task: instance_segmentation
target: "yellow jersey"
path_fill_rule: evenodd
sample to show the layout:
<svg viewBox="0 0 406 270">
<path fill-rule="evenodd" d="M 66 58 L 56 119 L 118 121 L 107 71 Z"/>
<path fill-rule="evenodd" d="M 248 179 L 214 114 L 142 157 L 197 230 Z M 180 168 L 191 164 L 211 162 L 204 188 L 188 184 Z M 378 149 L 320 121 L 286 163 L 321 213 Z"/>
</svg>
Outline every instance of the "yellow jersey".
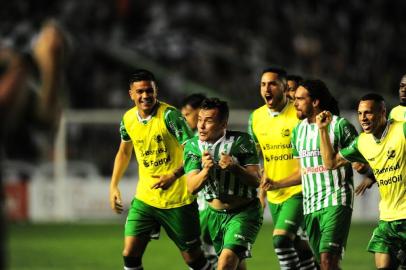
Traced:
<svg viewBox="0 0 406 270">
<path fill-rule="evenodd" d="M 141 120 L 138 115 L 137 107 L 132 108 L 124 114 L 120 129 L 122 140 L 132 142 L 134 146 L 134 150 L 138 164 L 139 176 L 135 197 L 140 200 L 154 207 L 165 209 L 178 207 L 192 203 L 196 197 L 187 192 L 185 175 L 179 178 L 166 190 L 160 189 L 152 189 L 151 186 L 158 180 L 152 176 L 158 176 L 172 173 L 178 168 L 183 165 L 183 151 L 182 144 L 192 137 L 193 133 L 187 125 L 185 120 L 177 109 L 162 102 L 158 102 L 152 116 L 146 120 Z"/>
<path fill-rule="evenodd" d="M 373 170 L 379 189 L 381 200 L 379 205 L 380 213 L 380 219 L 384 221 L 390 221 L 406 219 L 406 127 L 406 122 L 389 121 L 382 137 L 379 141 L 371 134 L 361 133 L 353 142 L 349 147 L 340 150 L 341 156 L 350 161 L 368 162 Z"/>
<path fill-rule="evenodd" d="M 296 160 L 294 160 L 292 153 L 291 134 L 294 127 L 298 124 L 299 120 L 296 115 L 296 110 L 292 102 L 289 101 L 280 113 L 273 115 L 266 105 L 254 110 L 250 117 L 248 132 L 259 145 L 263 156 L 264 168 L 264 174 L 274 181 L 278 181 L 289 176 L 299 168 Z M 302 189 L 301 185 L 300 185 L 268 191 L 267 196 L 269 202 L 277 204 L 285 201 L 294 195 L 300 193 Z"/>
<path fill-rule="evenodd" d="M 406 121 L 406 106 L 399 105 L 395 107 L 394 107 L 391 111 L 389 115 L 389 119 L 392 119 L 396 121 Z"/>
</svg>

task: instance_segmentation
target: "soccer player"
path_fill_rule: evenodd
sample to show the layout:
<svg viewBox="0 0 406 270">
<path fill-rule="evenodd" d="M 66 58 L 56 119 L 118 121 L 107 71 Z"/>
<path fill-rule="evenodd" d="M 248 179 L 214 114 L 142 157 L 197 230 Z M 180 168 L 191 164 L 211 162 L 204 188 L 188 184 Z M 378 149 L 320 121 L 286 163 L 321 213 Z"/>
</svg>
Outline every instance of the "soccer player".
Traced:
<svg viewBox="0 0 406 270">
<path fill-rule="evenodd" d="M 289 75 L 285 78 L 287 79 L 288 90 L 286 93 L 288 98 L 292 100 L 294 100 L 294 96 L 297 89 L 299 85 L 303 80 L 304 79 L 300 76 L 296 75 Z"/>
<path fill-rule="evenodd" d="M 110 201 L 112 209 L 119 214 L 124 210 L 118 184 L 127 167 L 134 149 L 139 166 L 139 177 L 135 197 L 131 204 L 125 226 L 125 232 L 123 256 L 126 270 L 142 270 L 142 256 L 150 239 L 158 237 L 161 225 L 165 229 L 168 235 L 180 250 L 185 261 L 191 269 L 212 269 L 210 264 L 206 259 L 200 247 L 200 230 L 197 206 L 194 196 L 187 192 L 186 180 L 183 175 L 182 144 L 192 137 L 192 133 L 180 112 L 173 107 L 157 100 L 157 88 L 154 75 L 146 70 L 138 70 L 131 76 L 129 95 L 135 106 L 124 114 L 120 127 L 121 138 L 122 140 L 114 164 L 110 187 Z"/>
<path fill-rule="evenodd" d="M 198 195 L 197 200 L 199 208 L 199 214 L 201 231 L 202 247 L 206 257 L 212 264 L 214 267 L 217 263 L 217 256 L 214 249 L 210 236 L 208 229 L 208 221 L 207 217 L 208 209 L 207 211 L 208 205 L 204 197 L 203 192 L 199 192 Z M 189 126 L 192 130 L 197 137 L 197 130 L 198 114 L 200 110 L 200 106 L 205 98 L 207 97 L 200 93 L 188 95 L 182 102 L 181 105 L 181 113 L 185 118 Z"/>
<path fill-rule="evenodd" d="M 187 177 L 188 190 L 194 194 L 202 190 L 209 205 L 207 216 L 208 227 L 215 249 L 219 257 L 217 269 L 224 270 L 246 269 L 245 258 L 251 257 L 251 250 L 262 223 L 262 211 L 256 189 L 259 185 L 259 161 L 255 145 L 247 133 L 231 131 L 226 130 L 229 112 L 227 103 L 216 98 L 203 100 L 198 120 L 198 136 L 188 141 L 185 146 L 184 153 L 185 172 Z"/>
<path fill-rule="evenodd" d="M 392 109 L 389 115 L 389 119 L 393 119 L 397 121 L 406 121 L 406 74 L 404 74 L 401 79 L 399 89 L 399 98 L 400 104 Z"/>
<path fill-rule="evenodd" d="M 377 269 L 396 269 L 397 264 L 396 255 L 401 263 L 405 264 L 406 260 L 405 252 L 406 248 L 406 179 L 406 123 L 392 120 L 387 121 L 384 99 L 379 94 L 367 94 L 361 98 L 358 107 L 358 119 L 363 131 L 348 147 L 341 149 L 332 147 L 328 128 L 333 120 L 330 112 L 321 112 L 317 117 L 317 124 L 319 128 L 321 149 L 322 156 L 326 167 L 330 169 L 340 168 L 353 161 L 368 162 L 378 183 L 381 199 L 379 206 L 380 212 L 380 221 L 373 234 L 368 246 L 368 251 L 375 254 L 375 262 Z"/>
<path fill-rule="evenodd" d="M 248 132 L 259 146 L 263 154 L 264 168 L 263 183 L 260 190 L 260 199 L 265 210 L 267 198 L 274 226 L 273 241 L 275 250 L 281 269 L 316 269 L 315 263 L 312 252 L 307 242 L 300 237 L 297 233 L 303 223 L 302 188 L 299 180 L 296 186 L 267 191 L 266 184 L 270 180 L 277 182 L 291 176 L 300 180 L 300 165 L 297 160 L 293 159 L 290 137 L 292 131 L 299 121 L 296 115 L 296 110 L 292 101 L 286 97 L 287 90 L 286 71 L 279 68 L 267 68 L 262 73 L 260 91 L 265 104 L 253 112 L 250 116 Z"/>
<path fill-rule="evenodd" d="M 403 75 L 400 82 L 399 91 L 399 100 L 400 104 L 392 109 L 390 113 L 389 114 L 389 119 L 393 119 L 396 121 L 406 121 L 406 74 L 404 75 Z M 375 179 L 365 178 L 355 190 L 356 195 L 357 194 L 361 194 L 362 195 L 366 190 L 370 188 L 376 183 Z"/>
<path fill-rule="evenodd" d="M 200 108 L 200 106 L 203 101 L 206 97 L 205 95 L 200 93 L 195 93 L 197 94 L 192 94 L 186 97 L 181 103 L 181 112 L 185 119 L 186 119 L 187 123 L 194 133 L 195 134 L 197 135 L 197 129 L 198 115 Z"/>
<path fill-rule="evenodd" d="M 346 244 L 351 221 L 353 200 L 353 172 L 350 164 L 335 170 L 327 170 L 321 158 L 318 130 L 316 123 L 316 117 L 321 111 L 328 110 L 334 112 L 333 120 L 327 131 L 334 143 L 335 148 L 347 147 L 357 134 L 355 128 L 345 119 L 338 116 L 339 112 L 337 102 L 331 95 L 326 85 L 321 80 L 304 80 L 298 88 L 295 94 L 295 105 L 298 117 L 301 121 L 293 130 L 292 138 L 293 156 L 300 159 L 301 171 L 301 179 L 303 191 L 303 207 L 306 231 L 309 237 L 311 245 L 323 270 L 334 270 L 339 269 L 339 262 Z M 288 180 L 283 183 L 279 183 L 278 188 L 289 184 Z"/>
</svg>

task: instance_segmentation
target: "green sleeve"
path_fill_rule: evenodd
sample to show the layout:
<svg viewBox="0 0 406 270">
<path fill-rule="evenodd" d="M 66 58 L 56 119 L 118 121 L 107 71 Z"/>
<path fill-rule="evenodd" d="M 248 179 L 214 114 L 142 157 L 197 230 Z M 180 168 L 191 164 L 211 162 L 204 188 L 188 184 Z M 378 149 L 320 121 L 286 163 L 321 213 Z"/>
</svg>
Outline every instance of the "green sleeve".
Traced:
<svg viewBox="0 0 406 270">
<path fill-rule="evenodd" d="M 242 133 L 242 135 L 238 137 L 238 138 L 230 152 L 231 155 L 236 157 L 239 162 L 241 166 L 252 165 L 258 165 L 259 163 L 259 159 L 256 147 L 256 145 L 253 139 L 246 133 Z"/>
<path fill-rule="evenodd" d="M 122 120 L 120 124 L 120 134 L 122 141 L 131 141 L 131 140 L 130 136 L 129 136 L 124 124 L 124 120 Z"/>
<path fill-rule="evenodd" d="M 172 107 L 170 107 L 165 110 L 164 117 L 166 126 L 171 134 L 173 134 L 177 140 L 180 144 L 184 144 L 187 140 L 193 137 L 193 132 L 189 127 L 186 122 L 184 118 L 178 110 Z"/>
<path fill-rule="evenodd" d="M 406 137 L 406 122 L 404 122 L 403 124 L 403 128 L 405 139 Z"/>
<path fill-rule="evenodd" d="M 297 136 L 298 124 L 297 127 L 296 125 L 292 131 L 291 139 L 292 153 L 293 157 L 298 158 L 299 156 L 299 154 L 296 148 L 296 144 Z"/>
<path fill-rule="evenodd" d="M 185 174 L 195 170 L 200 170 L 202 169 L 201 162 L 201 155 L 196 142 L 192 140 L 189 140 L 185 145 L 183 155 L 184 164 L 184 168 Z"/>
<path fill-rule="evenodd" d="M 338 123 L 335 128 L 334 132 L 335 134 L 335 139 L 338 140 L 334 142 L 334 145 L 336 145 L 340 148 L 344 148 L 350 145 L 355 139 L 358 135 L 358 134 L 355 128 L 348 120 L 344 118 L 340 118 Z"/>
<path fill-rule="evenodd" d="M 358 146 L 358 141 L 359 137 L 356 137 L 349 146 L 344 148 L 339 151 L 339 154 L 345 159 L 351 162 L 355 162 L 368 163 L 359 151 Z"/>
<path fill-rule="evenodd" d="M 257 138 L 254 133 L 253 128 L 253 112 L 252 112 L 249 117 L 248 126 L 248 133 L 252 138 L 255 142 L 255 143 L 259 143 Z"/>
<path fill-rule="evenodd" d="M 393 117 L 393 112 L 394 108 L 392 108 L 388 116 L 388 120 L 391 120 Z"/>
</svg>

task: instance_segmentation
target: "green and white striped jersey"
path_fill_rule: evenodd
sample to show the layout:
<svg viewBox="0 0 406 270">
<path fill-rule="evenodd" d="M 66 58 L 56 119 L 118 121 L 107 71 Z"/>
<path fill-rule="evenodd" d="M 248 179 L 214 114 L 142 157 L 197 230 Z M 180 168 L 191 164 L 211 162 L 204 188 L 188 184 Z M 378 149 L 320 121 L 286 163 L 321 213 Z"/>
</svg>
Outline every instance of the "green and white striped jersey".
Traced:
<svg viewBox="0 0 406 270">
<path fill-rule="evenodd" d="M 293 154 L 295 158 L 300 158 L 302 183 L 303 203 L 304 214 L 308 214 L 329 206 L 344 205 L 352 208 L 353 202 L 353 175 L 351 163 L 333 170 L 326 169 L 323 163 L 320 151 L 320 145 L 319 130 L 316 123 L 309 123 L 306 118 L 298 124 L 293 130 L 292 137 Z M 350 145 L 357 135 L 357 132 L 353 125 L 343 118 L 334 115 L 331 123 L 328 127 L 329 136 L 335 152 Z"/>
<path fill-rule="evenodd" d="M 259 159 L 255 144 L 251 138 L 247 133 L 234 131 L 226 131 L 225 135 L 213 144 L 200 141 L 197 136 L 187 141 L 184 150 L 184 169 L 186 174 L 196 170 L 200 171 L 202 168 L 201 162 L 202 154 L 206 149 L 210 153 L 216 163 L 220 160 L 221 153 L 225 153 L 232 156 L 241 166 L 254 165 L 259 165 Z M 218 166 L 214 166 L 209 173 L 209 177 L 202 190 L 204 194 L 204 198 L 209 201 L 216 198 L 221 200 L 223 196 L 231 195 L 246 198 L 255 198 L 257 194 L 256 188 L 248 186 L 242 182 L 239 176 L 234 174 L 227 170 L 223 170 Z"/>
</svg>

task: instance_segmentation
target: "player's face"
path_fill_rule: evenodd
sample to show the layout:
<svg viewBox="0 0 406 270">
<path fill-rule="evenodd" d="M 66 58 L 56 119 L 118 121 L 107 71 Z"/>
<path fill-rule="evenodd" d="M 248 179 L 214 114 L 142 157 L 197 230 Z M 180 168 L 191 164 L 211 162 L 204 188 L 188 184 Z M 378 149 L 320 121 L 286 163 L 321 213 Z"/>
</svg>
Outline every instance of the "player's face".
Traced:
<svg viewBox="0 0 406 270">
<path fill-rule="evenodd" d="M 267 106 L 272 110 L 276 110 L 278 111 L 282 109 L 285 103 L 285 96 L 283 83 L 278 79 L 278 74 L 270 72 L 262 74 L 260 90 L 261 88 L 261 95 Z"/>
<path fill-rule="evenodd" d="M 405 105 L 406 103 L 406 75 L 402 77 L 400 84 L 399 91 L 399 95 L 400 103 Z"/>
<path fill-rule="evenodd" d="M 147 114 L 149 114 L 153 108 L 156 103 L 157 92 L 156 89 L 155 85 L 150 81 L 139 81 L 137 82 L 133 82 L 130 87 L 129 93 L 130 97 L 135 103 L 135 104 L 140 112 Z"/>
<path fill-rule="evenodd" d="M 298 86 L 298 84 L 296 82 L 292 80 L 288 80 L 287 83 L 288 89 L 287 93 L 287 97 L 292 100 L 294 100 L 294 96 L 297 88 Z"/>
<path fill-rule="evenodd" d="M 192 130 L 195 130 L 197 127 L 198 118 L 199 110 L 200 110 L 199 108 L 195 109 L 191 106 L 189 105 L 185 105 L 187 106 L 182 107 L 181 112 L 182 114 L 185 118 L 189 126 Z"/>
<path fill-rule="evenodd" d="M 198 121 L 197 126 L 199 139 L 202 141 L 206 141 L 212 143 L 216 142 L 219 138 L 223 136 L 226 127 L 226 123 L 220 121 L 218 114 L 219 114 L 218 109 L 200 109 L 198 116 Z"/>
<path fill-rule="evenodd" d="M 366 100 L 364 101 L 360 101 L 358 108 L 358 116 L 359 122 L 364 132 L 368 134 L 370 133 L 375 134 L 379 132 L 385 125 L 385 110 L 382 110 L 381 106 L 372 100 Z"/>
<path fill-rule="evenodd" d="M 299 86 L 296 91 L 295 94 L 294 104 L 296 109 L 297 117 L 301 120 L 311 117 L 313 114 L 313 102 L 311 98 L 307 89 L 302 86 Z"/>
</svg>

